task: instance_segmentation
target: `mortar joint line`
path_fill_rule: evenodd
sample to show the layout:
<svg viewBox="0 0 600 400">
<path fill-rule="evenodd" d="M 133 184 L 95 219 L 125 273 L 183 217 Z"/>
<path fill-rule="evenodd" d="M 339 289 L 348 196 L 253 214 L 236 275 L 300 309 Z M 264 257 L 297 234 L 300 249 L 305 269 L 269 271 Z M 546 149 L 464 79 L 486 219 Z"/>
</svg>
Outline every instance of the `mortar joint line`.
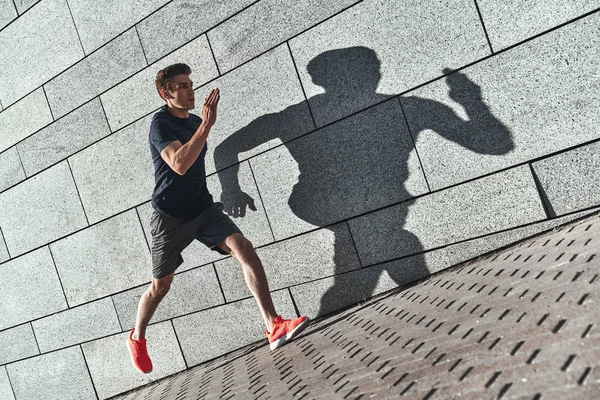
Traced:
<svg viewBox="0 0 600 400">
<path fill-rule="evenodd" d="M 490 50 L 492 54 L 495 54 L 486 28 L 484 23 L 483 18 L 478 5 L 477 0 L 473 0 L 475 4 L 480 21 L 484 32 L 486 37 L 487 42 L 489 46 Z"/>
<path fill-rule="evenodd" d="M 145 232 L 144 229 L 140 214 L 138 209 L 137 206 L 133 208 L 135 209 L 139 221 L 141 226 L 143 235 L 147 244 L 147 245 L 149 252 L 151 252 L 151 248 Z"/>
<path fill-rule="evenodd" d="M 11 390 L 13 394 L 13 398 L 16 399 L 17 397 L 14 390 L 13 385 L 11 381 L 9 371 L 5 364 L 3 367 L 5 369 L 6 373 L 9 383 Z"/>
<path fill-rule="evenodd" d="M 216 277 L 221 293 L 222 294 L 224 303 L 222 304 L 228 304 L 228 302 L 224 292 L 223 287 L 216 268 L 216 264 L 215 262 L 211 262 L 212 267 Z"/>
<path fill-rule="evenodd" d="M 52 109 L 49 102 L 47 94 L 45 90 L 45 86 L 43 85 L 42 84 L 42 89 L 45 96 L 46 102 L 47 100 L 48 108 L 49 110 L 51 115 L 52 121 L 49 125 L 56 121 L 56 120 L 53 114 Z M 42 127 L 40 130 L 43 129 Z"/>
<path fill-rule="evenodd" d="M 124 332 L 123 326 L 121 322 L 120 317 L 118 312 L 114 301 L 114 297 L 112 295 L 110 296 L 112 303 L 113 307 L 115 311 L 116 316 L 120 326 L 121 332 Z"/>
<path fill-rule="evenodd" d="M 86 366 L 87 371 L 89 375 L 90 380 L 94 389 L 95 395 L 96 395 L 96 399 L 99 399 L 98 393 L 93 380 L 86 357 L 81 344 L 79 344 L 79 348 L 80 350 Z"/>
<path fill-rule="evenodd" d="M 8 247 L 7 243 L 2 230 L 1 225 L 0 227 L 0 236 L 1 236 L 6 249 L 9 257 L 9 260 L 13 258 L 12 257 L 10 254 L 10 251 Z"/>
<path fill-rule="evenodd" d="M 146 62 L 146 66 L 148 66 L 150 65 L 147 58 L 143 44 L 137 28 L 137 23 L 134 27 L 136 33 L 140 44 L 140 46 Z"/>
<path fill-rule="evenodd" d="M 88 227 L 90 227 L 89 219 L 88 219 L 86 211 L 80 195 L 78 187 L 76 182 L 74 176 L 72 169 L 70 165 L 69 159 L 67 157 L 66 161 L 69 168 L 70 174 L 71 172 L 71 177 L 73 180 L 74 185 L 76 189 L 82 208 Z"/>
<path fill-rule="evenodd" d="M 169 319 L 170 322 L 174 333 L 184 362 L 187 371 L 190 368 L 185 357 L 185 352 L 184 354 L 183 349 L 177 334 L 176 330 L 174 326 L 173 319 Z"/>
<path fill-rule="evenodd" d="M 215 55 L 211 44 L 208 35 L 208 30 L 205 34 L 208 45 L 214 61 L 215 62 L 215 66 L 217 70 L 219 78 L 221 76 L 222 76 L 217 60 Z"/>
<path fill-rule="evenodd" d="M 265 203 L 263 201 L 259 186 L 254 173 L 253 169 L 249 160 L 248 159 L 247 163 L 249 167 L 257 192 L 259 196 L 259 199 L 262 205 L 267 221 L 270 230 L 274 241 L 276 242 L 277 240 L 274 234 L 274 232 L 269 218 L 268 215 Z"/>
<path fill-rule="evenodd" d="M 17 145 L 14 146 L 14 147 L 20 162 L 21 167 L 25 176 L 25 181 L 28 177 L 27 174 L 25 170 L 24 165 L 21 158 L 19 150 Z M 19 181 L 17 184 L 20 183 Z"/>
<path fill-rule="evenodd" d="M 353 246 L 357 256 L 359 262 L 360 268 L 363 268 L 364 266 L 357 248 L 355 240 L 350 227 L 349 220 L 345 220 L 347 221 L 344 221 L 347 227 Z"/>
<path fill-rule="evenodd" d="M 396 97 L 400 106 L 403 116 L 404 120 L 413 144 L 413 147 L 417 156 L 427 187 L 429 193 L 431 193 L 431 188 L 428 181 L 423 164 L 416 145 L 415 135 L 413 134 L 404 109 L 399 95 Z"/>
<path fill-rule="evenodd" d="M 71 308 L 69 304 L 67 296 L 63 286 L 59 271 L 58 270 L 50 245 L 48 244 L 47 246 L 54 266 L 60 283 L 64 298 L 68 308 L 70 309 Z"/>
<path fill-rule="evenodd" d="M 307 94 L 301 79 L 297 65 L 290 46 L 289 40 L 287 40 L 286 43 L 292 62 L 298 78 L 298 81 L 302 90 L 305 100 L 306 103 L 314 125 L 314 129 L 317 130 L 318 128 L 316 121 L 313 114 L 312 109 L 308 100 Z"/>
<path fill-rule="evenodd" d="M 35 333 L 35 331 L 33 327 L 32 321 L 31 321 L 27 324 L 29 324 L 32 330 L 32 331 L 36 345 L 38 349 L 38 353 L 41 354 L 42 354 L 41 350 L 39 346 L 39 341 L 38 343 L 37 337 Z"/>
<path fill-rule="evenodd" d="M 296 303 L 291 291 L 291 289 L 288 285 L 287 289 L 291 300 L 298 319 L 301 315 L 299 309 Z"/>
<path fill-rule="evenodd" d="M 544 209 L 547 219 L 551 219 L 557 217 L 556 213 L 552 206 L 551 202 L 549 200 L 545 190 L 539 179 L 539 178 L 533 167 L 533 163 L 531 161 L 528 165 L 534 181 L 538 195 Z"/>
<path fill-rule="evenodd" d="M 70 14 L 72 19 L 73 25 L 77 35 L 83 52 L 84 58 L 87 56 L 78 31 L 74 18 L 72 11 L 69 4 L 69 0 L 65 0 L 66 3 Z"/>
</svg>

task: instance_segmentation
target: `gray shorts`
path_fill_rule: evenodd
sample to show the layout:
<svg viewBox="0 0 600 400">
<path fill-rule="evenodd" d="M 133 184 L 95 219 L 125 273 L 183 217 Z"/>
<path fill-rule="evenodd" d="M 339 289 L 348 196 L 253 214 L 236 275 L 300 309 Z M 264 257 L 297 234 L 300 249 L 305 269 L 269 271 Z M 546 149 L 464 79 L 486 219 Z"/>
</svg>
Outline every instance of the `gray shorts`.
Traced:
<svg viewBox="0 0 600 400">
<path fill-rule="evenodd" d="M 150 224 L 152 239 L 152 246 L 151 253 L 152 257 L 153 277 L 158 279 L 171 275 L 183 262 L 181 252 L 195 239 L 201 242 L 208 247 L 222 254 L 227 255 L 217 245 L 234 233 L 242 233 L 236 225 L 223 211 L 223 204 L 217 202 L 195 218 L 181 218 L 167 216 L 154 211 L 152 215 Z"/>
</svg>

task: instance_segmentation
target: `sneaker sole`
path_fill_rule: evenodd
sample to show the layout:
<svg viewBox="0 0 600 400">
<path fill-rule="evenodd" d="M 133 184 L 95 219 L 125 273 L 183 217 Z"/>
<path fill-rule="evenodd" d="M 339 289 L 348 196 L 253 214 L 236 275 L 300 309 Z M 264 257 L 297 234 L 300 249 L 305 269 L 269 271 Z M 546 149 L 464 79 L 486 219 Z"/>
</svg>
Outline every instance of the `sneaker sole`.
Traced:
<svg viewBox="0 0 600 400">
<path fill-rule="evenodd" d="M 128 351 L 130 355 L 131 362 L 135 369 L 144 374 L 148 374 L 152 372 L 152 370 L 145 372 L 139 369 L 135 364 L 135 363 L 131 349 L 129 345 L 129 342 L 126 342 L 125 344 Z"/>
<path fill-rule="evenodd" d="M 270 350 L 274 350 L 284 345 L 290 341 L 307 327 L 310 321 L 311 320 L 307 317 L 305 321 L 300 324 L 293 330 L 284 336 L 283 336 L 274 342 L 270 344 Z"/>
</svg>

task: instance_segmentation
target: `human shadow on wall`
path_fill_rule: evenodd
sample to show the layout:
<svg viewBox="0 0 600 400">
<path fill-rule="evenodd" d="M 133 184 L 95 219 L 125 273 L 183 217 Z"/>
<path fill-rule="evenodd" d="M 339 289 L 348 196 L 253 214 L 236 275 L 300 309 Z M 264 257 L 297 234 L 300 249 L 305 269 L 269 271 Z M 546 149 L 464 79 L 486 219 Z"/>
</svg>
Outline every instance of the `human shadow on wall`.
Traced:
<svg viewBox="0 0 600 400">
<path fill-rule="evenodd" d="M 417 237 L 403 228 L 412 196 L 405 187 L 409 174 L 409 156 L 419 133 L 429 128 L 447 139 L 478 153 L 499 155 L 508 153 L 514 147 L 509 130 L 493 116 L 482 99 L 480 88 L 462 73 L 444 69 L 450 97 L 464 107 L 470 120 L 463 120 L 447 105 L 428 99 L 411 96 L 401 97 L 403 109 L 419 115 L 410 125 L 413 139 L 408 131 L 402 109 L 396 96 L 376 93 L 381 76 L 379 59 L 373 50 L 365 47 L 353 47 L 324 52 L 311 60 L 307 67 L 313 82 L 325 89 L 325 93 L 310 98 L 309 103 L 318 125 L 322 126 L 327 118 L 335 120 L 375 103 L 383 103 L 319 130 L 297 140 L 293 140 L 303 128 L 299 126 L 309 113 L 306 101 L 291 106 L 280 112 L 262 116 L 231 135 L 214 149 L 215 164 L 223 190 L 221 201 L 230 216 L 244 217 L 247 205 L 254 210 L 254 200 L 241 189 L 237 177 L 238 155 L 276 138 L 282 141 L 298 165 L 300 175 L 287 204 L 296 216 L 313 225 L 331 230 L 335 236 L 335 281 L 321 299 L 321 306 L 315 316 L 323 315 L 371 296 L 384 269 L 398 286 L 429 275 L 422 253 L 424 249 Z M 402 243 L 402 249 L 396 256 L 414 254 L 407 268 L 387 268 L 380 266 L 363 270 L 358 279 L 349 279 L 348 270 L 348 241 L 347 226 L 334 223 L 401 201 L 398 220 L 389 222 L 397 226 L 395 243 Z"/>
</svg>

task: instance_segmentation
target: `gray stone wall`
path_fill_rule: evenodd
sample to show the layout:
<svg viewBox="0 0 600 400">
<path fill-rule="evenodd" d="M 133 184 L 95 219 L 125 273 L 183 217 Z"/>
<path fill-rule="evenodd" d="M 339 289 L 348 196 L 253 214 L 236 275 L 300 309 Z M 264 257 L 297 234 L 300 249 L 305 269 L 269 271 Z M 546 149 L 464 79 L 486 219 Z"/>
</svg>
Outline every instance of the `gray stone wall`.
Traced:
<svg viewBox="0 0 600 400">
<path fill-rule="evenodd" d="M 155 371 L 143 377 L 132 366 L 124 343 L 135 322 L 138 300 L 151 280 L 149 223 L 153 173 L 147 139 L 150 117 L 162 104 L 152 83 L 157 70 L 175 62 L 189 63 L 199 99 L 215 86 L 221 88 L 220 116 L 208 140 L 208 186 L 216 200 L 236 209 L 236 221 L 263 260 L 278 311 L 284 315 L 321 316 L 588 213 L 600 205 L 600 135 L 598 131 L 600 98 L 600 1 L 594 0 L 561 1 L 461 0 L 450 2 L 268 0 L 254 1 L 80 0 L 0 1 L 0 275 L 0 399 L 103 399 L 177 372 L 263 338 L 262 321 L 236 262 L 194 243 L 185 251 L 170 293 L 158 309 L 146 333 Z M 256 210 L 241 206 L 236 186 L 253 199 Z"/>
</svg>

